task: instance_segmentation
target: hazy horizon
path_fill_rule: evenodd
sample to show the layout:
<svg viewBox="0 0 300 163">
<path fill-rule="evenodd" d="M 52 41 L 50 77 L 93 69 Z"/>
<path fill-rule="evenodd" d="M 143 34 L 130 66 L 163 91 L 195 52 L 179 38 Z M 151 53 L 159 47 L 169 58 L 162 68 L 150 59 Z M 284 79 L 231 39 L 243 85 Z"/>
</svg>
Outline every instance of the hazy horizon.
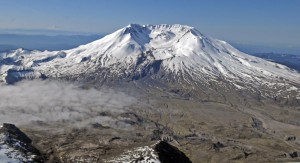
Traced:
<svg viewBox="0 0 300 163">
<path fill-rule="evenodd" d="M 0 18 L 2 22 L 0 25 L 0 31 L 10 31 L 28 33 L 37 31 L 32 33 L 53 34 L 78 34 L 82 35 L 91 34 L 108 34 L 131 23 L 142 24 L 182 24 L 192 26 L 208 36 L 235 43 L 235 44 L 261 46 L 288 51 L 295 53 L 300 53 L 300 19 L 298 18 L 300 1 L 294 0 L 284 1 L 280 0 L 266 1 L 257 0 L 249 1 L 242 1 L 234 0 L 215 2 L 200 0 L 182 1 L 176 0 L 154 1 L 145 1 L 133 0 L 123 4 L 121 0 L 106 1 L 90 0 L 83 3 L 79 0 L 70 1 L 60 0 L 47 1 L 29 0 L 27 1 L 18 0 L 14 1 L 2 1 L 0 4 Z"/>
<path fill-rule="evenodd" d="M 0 51 L 13 50 L 19 48 L 23 48 L 31 50 L 64 50 L 77 47 L 77 46 L 88 43 L 101 38 L 106 35 L 111 33 L 95 33 L 72 31 L 53 30 L 37 29 L 0 29 Z M 296 46 L 292 46 L 281 44 L 263 44 L 248 42 L 242 42 L 234 40 L 230 40 L 222 39 L 222 40 L 226 41 L 233 45 L 236 48 L 246 53 L 252 54 L 259 53 L 284 53 L 289 54 L 300 55 L 300 47 Z"/>
</svg>

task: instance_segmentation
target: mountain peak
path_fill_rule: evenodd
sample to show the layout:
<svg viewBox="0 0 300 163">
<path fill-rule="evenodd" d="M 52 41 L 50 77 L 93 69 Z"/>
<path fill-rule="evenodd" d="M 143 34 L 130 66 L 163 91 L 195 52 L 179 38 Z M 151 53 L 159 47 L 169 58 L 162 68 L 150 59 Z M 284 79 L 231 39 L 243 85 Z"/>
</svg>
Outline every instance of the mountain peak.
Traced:
<svg viewBox="0 0 300 163">
<path fill-rule="evenodd" d="M 150 45 L 152 43 L 157 43 L 161 42 L 161 44 L 167 44 L 172 45 L 169 43 L 175 42 L 179 42 L 179 40 L 185 40 L 181 38 L 185 37 L 191 41 L 193 40 L 196 41 L 203 38 L 204 37 L 206 37 L 193 27 L 188 26 L 186 25 L 176 24 L 170 25 L 166 24 L 154 25 L 149 24 L 145 25 L 133 24 L 129 24 L 129 25 L 114 33 L 116 35 L 120 37 L 125 37 L 128 33 L 130 37 L 130 38 L 139 44 L 139 45 L 143 46 L 148 43 L 150 46 L 154 47 L 158 45 Z M 120 32 L 121 30 L 121 34 L 116 34 L 116 33 Z"/>
<path fill-rule="evenodd" d="M 164 29 L 173 30 L 175 29 L 185 31 L 189 30 L 194 29 L 194 27 L 186 26 L 188 25 L 175 24 L 169 25 L 171 24 L 162 24 L 158 25 L 143 25 L 151 29 Z"/>
<path fill-rule="evenodd" d="M 126 28 L 142 28 L 157 29 L 188 29 L 186 30 L 190 29 L 194 29 L 195 28 L 187 25 L 177 24 L 160 24 L 156 25 L 150 24 L 143 25 L 132 23 L 128 25 L 127 24 Z"/>
<path fill-rule="evenodd" d="M 132 32 L 136 33 L 137 32 L 141 32 L 143 31 L 147 33 L 155 32 L 157 33 L 162 32 L 160 33 L 167 32 L 171 32 L 175 34 L 185 33 L 190 32 L 194 34 L 194 35 L 198 35 L 202 36 L 202 34 L 197 30 L 193 27 L 185 25 L 177 24 L 171 24 L 173 25 L 165 24 L 153 25 L 149 24 L 145 25 L 135 24 L 129 24 L 129 25 L 124 28 L 123 28 L 126 32 L 124 33 L 128 33 Z"/>
<path fill-rule="evenodd" d="M 132 23 L 128 25 L 127 24 L 126 28 L 142 28 L 143 26 L 143 25 Z"/>
<path fill-rule="evenodd" d="M 83 45 L 76 48 L 59 52 L 29 52 L 30 54 L 20 57 L 13 57 L 13 53 L 3 58 L 1 62 L 6 63 L 0 70 L 4 81 L 17 81 L 23 78 L 28 78 L 33 79 L 37 77 L 48 76 L 71 75 L 79 73 L 91 73 L 100 69 L 109 69 L 109 74 L 115 78 L 124 78 L 130 76 L 129 74 L 143 74 L 142 76 L 150 75 L 159 71 L 164 76 L 174 76 L 174 80 L 183 80 L 177 82 L 186 82 L 193 83 L 196 81 L 202 83 L 207 83 L 221 79 L 232 82 L 234 87 L 241 89 L 246 89 L 245 82 L 251 87 L 259 86 L 263 83 L 269 83 L 274 91 L 283 83 L 287 81 L 295 83 L 299 83 L 300 75 L 284 66 L 269 62 L 243 53 L 236 49 L 226 42 L 208 37 L 202 34 L 196 29 L 192 27 L 178 24 L 170 25 L 165 24 L 157 25 L 147 25 L 132 24 L 120 29 L 115 32 L 89 44 Z M 265 95 L 271 97 L 276 97 L 275 92 Z M 296 90 L 292 85 L 288 90 Z M 300 100 L 300 91 L 297 96 Z M 264 82 L 259 80 L 264 78 Z"/>
</svg>

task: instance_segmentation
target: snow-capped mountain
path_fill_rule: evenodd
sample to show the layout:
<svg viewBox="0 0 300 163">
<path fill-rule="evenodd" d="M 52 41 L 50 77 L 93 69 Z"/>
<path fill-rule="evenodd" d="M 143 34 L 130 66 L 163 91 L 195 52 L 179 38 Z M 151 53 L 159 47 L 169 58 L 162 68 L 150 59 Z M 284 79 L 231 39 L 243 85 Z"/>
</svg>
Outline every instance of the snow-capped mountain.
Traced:
<svg viewBox="0 0 300 163">
<path fill-rule="evenodd" d="M 3 82 L 9 83 L 13 83 L 24 78 L 63 78 L 71 80 L 86 81 L 95 81 L 99 83 L 124 79 L 129 80 L 135 80 L 145 78 L 152 80 L 159 81 L 164 84 L 168 83 L 177 84 L 191 90 L 202 90 L 206 95 L 206 90 L 212 90 L 216 91 L 222 88 L 224 93 L 231 90 L 246 91 L 258 94 L 263 97 L 278 98 L 276 97 L 291 98 L 296 100 L 300 100 L 300 74 L 294 70 L 282 65 L 270 62 L 244 53 L 239 51 L 224 41 L 211 38 L 204 35 L 192 27 L 181 25 L 142 25 L 132 24 L 100 39 L 73 49 L 61 51 L 28 51 L 21 49 L 0 54 L 0 74 Z"/>
</svg>

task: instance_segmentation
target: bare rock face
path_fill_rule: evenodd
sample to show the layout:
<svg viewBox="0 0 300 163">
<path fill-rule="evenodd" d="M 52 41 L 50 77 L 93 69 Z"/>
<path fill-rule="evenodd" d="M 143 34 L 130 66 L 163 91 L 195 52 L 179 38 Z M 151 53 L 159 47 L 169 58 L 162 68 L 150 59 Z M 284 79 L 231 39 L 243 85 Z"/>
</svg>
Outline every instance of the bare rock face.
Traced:
<svg viewBox="0 0 300 163">
<path fill-rule="evenodd" d="M 284 140 L 289 141 L 296 141 L 297 137 L 296 139 L 296 136 L 290 135 L 292 136 L 286 136 L 286 139 Z"/>
<path fill-rule="evenodd" d="M 159 160 L 163 163 L 175 162 L 180 163 L 191 163 L 191 162 L 187 156 L 177 148 L 167 143 L 167 142 L 162 141 L 157 144 L 156 144 L 154 148 L 155 150 L 158 154 Z"/>
<path fill-rule="evenodd" d="M 298 158 L 299 157 L 299 153 L 296 151 L 289 153 L 290 157 L 293 158 Z"/>
<path fill-rule="evenodd" d="M 132 150 L 129 150 L 123 153 L 119 156 L 115 157 L 112 159 L 105 161 L 106 162 L 116 163 L 129 162 L 137 162 L 154 163 L 152 162 L 159 163 L 169 163 L 173 162 L 180 163 L 191 163 L 190 159 L 182 152 L 177 148 L 164 141 L 160 141 L 156 143 L 156 144 L 148 146 L 139 147 Z"/>
<path fill-rule="evenodd" d="M 44 162 L 41 153 L 30 143 L 32 143 L 31 139 L 14 125 L 12 124 L 3 124 L 0 128 L 0 161 L 3 162 Z"/>
</svg>

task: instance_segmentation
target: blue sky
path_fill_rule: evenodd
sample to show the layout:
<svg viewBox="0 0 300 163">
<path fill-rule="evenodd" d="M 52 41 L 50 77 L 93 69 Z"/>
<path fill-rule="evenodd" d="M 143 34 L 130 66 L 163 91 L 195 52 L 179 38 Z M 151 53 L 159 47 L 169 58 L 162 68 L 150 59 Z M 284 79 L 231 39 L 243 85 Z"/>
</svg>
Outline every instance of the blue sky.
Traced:
<svg viewBox="0 0 300 163">
<path fill-rule="evenodd" d="M 130 23 L 147 24 L 171 24 L 178 23 L 193 26 L 200 30 L 201 32 L 220 39 L 228 40 L 243 44 L 256 44 L 272 46 L 286 46 L 287 48 L 300 47 L 300 0 L 42 0 L 0 0 L 0 29 L 41 29 L 52 30 L 73 31 L 93 33 L 108 33 L 125 26 Z"/>
</svg>

